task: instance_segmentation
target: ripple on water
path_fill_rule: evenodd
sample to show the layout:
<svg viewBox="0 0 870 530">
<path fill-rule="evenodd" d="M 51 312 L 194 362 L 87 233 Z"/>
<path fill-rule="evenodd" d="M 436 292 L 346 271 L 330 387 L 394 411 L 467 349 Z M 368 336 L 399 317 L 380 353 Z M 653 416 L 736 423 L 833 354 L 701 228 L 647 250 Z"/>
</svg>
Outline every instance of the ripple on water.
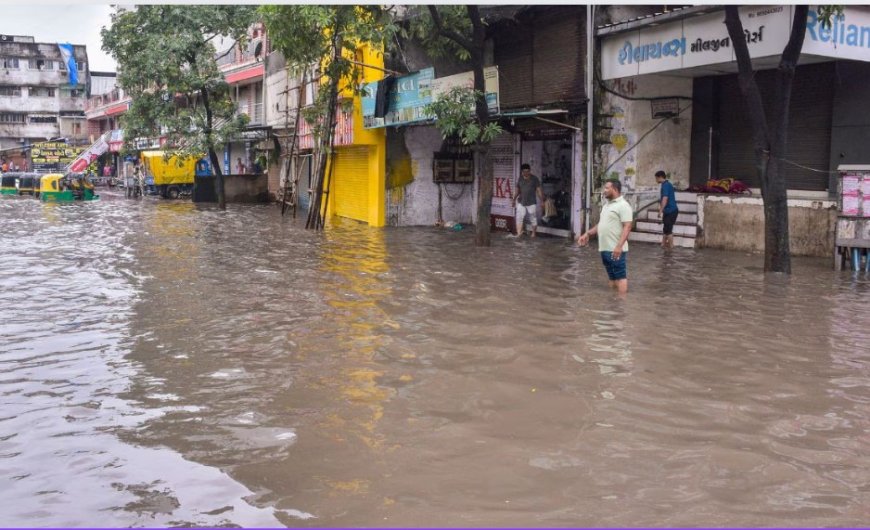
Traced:
<svg viewBox="0 0 870 530">
<path fill-rule="evenodd" d="M 229 206 L 227 210 L 147 199 L 128 201 L 109 191 L 97 204 L 47 205 L 28 200 L 0 200 L 0 308 L 0 502 L 8 525 L 83 526 L 99 518 L 108 526 L 415 526 L 432 521 L 451 526 L 511 526 L 517 521 L 543 526 L 853 526 L 866 524 L 870 473 L 869 280 L 830 271 L 828 261 L 796 258 L 790 280 L 761 274 L 759 256 L 632 245 L 631 293 L 623 300 L 608 291 L 596 251 L 553 239 L 511 241 L 496 233 L 489 249 L 474 249 L 472 231 L 451 232 L 430 228 L 374 229 L 337 221 L 323 233 L 310 232 L 272 206 Z"/>
</svg>

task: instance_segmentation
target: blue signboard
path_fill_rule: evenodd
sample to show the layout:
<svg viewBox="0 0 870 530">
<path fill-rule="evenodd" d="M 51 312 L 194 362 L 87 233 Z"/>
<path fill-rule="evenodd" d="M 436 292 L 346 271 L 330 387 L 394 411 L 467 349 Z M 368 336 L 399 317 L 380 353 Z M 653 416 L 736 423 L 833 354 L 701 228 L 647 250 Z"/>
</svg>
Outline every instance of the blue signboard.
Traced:
<svg viewBox="0 0 870 530">
<path fill-rule="evenodd" d="M 364 128 L 373 128 L 400 125 L 423 122 L 431 119 L 424 113 L 424 108 L 432 102 L 432 83 L 434 79 L 434 68 L 430 67 L 406 76 L 398 77 L 388 95 L 389 99 L 388 111 L 384 117 L 375 117 L 375 112 L 378 82 L 364 84 L 361 102 Z"/>
</svg>

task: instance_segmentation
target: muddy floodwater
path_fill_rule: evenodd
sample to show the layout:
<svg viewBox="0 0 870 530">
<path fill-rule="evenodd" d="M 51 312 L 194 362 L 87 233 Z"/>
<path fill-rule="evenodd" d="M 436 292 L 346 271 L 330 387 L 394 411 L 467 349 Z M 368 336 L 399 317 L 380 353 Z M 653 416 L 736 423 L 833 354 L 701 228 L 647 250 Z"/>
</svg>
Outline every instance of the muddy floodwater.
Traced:
<svg viewBox="0 0 870 530">
<path fill-rule="evenodd" d="M 792 278 L 763 275 L 760 256 L 705 250 L 663 251 L 654 245 L 632 244 L 629 256 L 630 292 L 624 301 L 609 291 L 597 251 L 552 238 L 519 241 L 498 235 L 490 249 L 474 249 L 470 229 L 374 228 L 339 221 L 322 234 L 303 230 L 304 220 L 282 219 L 275 205 L 229 206 L 227 211 L 159 200 L 128 200 L 109 194 L 96 203 L 49 205 L 27 198 L 0 199 L 0 525 L 7 526 L 678 526 L 866 526 L 870 521 L 870 277 L 832 270 L 830 260 L 795 258 Z"/>
</svg>

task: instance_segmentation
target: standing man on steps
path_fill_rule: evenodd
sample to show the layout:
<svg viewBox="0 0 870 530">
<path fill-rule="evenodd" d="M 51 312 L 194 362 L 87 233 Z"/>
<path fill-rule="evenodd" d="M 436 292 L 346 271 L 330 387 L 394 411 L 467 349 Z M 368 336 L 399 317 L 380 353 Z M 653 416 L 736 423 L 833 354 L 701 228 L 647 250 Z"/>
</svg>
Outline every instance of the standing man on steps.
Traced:
<svg viewBox="0 0 870 530">
<path fill-rule="evenodd" d="M 543 205 L 544 200 L 541 183 L 537 176 L 531 174 L 530 168 L 530 164 L 522 164 L 521 169 L 521 175 L 516 184 L 516 194 L 514 198 L 516 205 L 516 238 L 523 234 L 526 213 L 530 216 L 531 232 L 531 238 L 536 237 L 537 223 L 537 200 L 539 197 Z"/>
<path fill-rule="evenodd" d="M 604 196 L 608 201 L 603 208 L 598 225 L 592 228 L 577 238 L 577 242 L 582 246 L 587 245 L 591 235 L 597 234 L 599 250 L 604 266 L 608 274 L 610 286 L 617 289 L 620 294 L 624 294 L 628 291 L 627 268 L 628 238 L 632 228 L 633 212 L 631 207 L 621 195 L 621 183 L 617 180 L 608 180 L 604 187 Z"/>
<path fill-rule="evenodd" d="M 663 236 L 661 244 L 663 248 L 673 248 L 673 228 L 677 220 L 679 212 L 673 184 L 668 179 L 667 175 L 664 171 L 660 170 L 655 173 L 656 182 L 660 185 L 660 209 L 663 225 Z"/>
</svg>

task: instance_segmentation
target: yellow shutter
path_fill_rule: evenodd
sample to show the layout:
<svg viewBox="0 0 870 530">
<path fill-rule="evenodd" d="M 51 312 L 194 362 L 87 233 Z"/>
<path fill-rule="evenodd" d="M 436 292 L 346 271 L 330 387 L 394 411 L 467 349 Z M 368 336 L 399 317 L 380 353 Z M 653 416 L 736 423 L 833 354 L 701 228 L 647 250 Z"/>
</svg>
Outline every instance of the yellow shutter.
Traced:
<svg viewBox="0 0 870 530">
<path fill-rule="evenodd" d="M 368 147 L 343 147 L 336 150 L 334 175 L 335 211 L 336 215 L 361 221 L 368 222 L 369 213 L 368 151 Z"/>
</svg>

